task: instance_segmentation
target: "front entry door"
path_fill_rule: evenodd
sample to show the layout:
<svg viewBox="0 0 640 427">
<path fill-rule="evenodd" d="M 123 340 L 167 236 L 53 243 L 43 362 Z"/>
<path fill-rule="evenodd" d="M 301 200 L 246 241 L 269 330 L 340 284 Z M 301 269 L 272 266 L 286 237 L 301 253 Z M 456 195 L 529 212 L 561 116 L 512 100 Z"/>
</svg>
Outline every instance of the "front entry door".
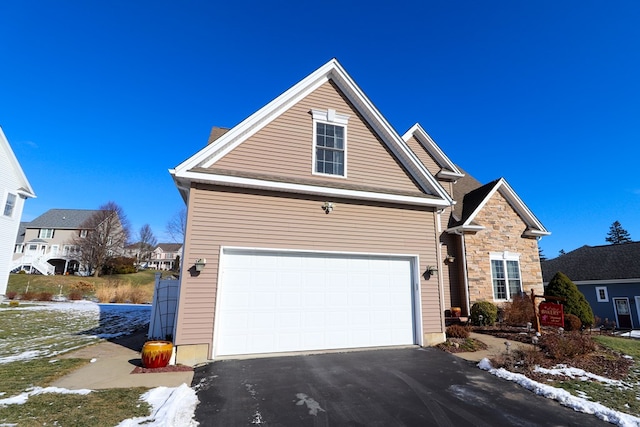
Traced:
<svg viewBox="0 0 640 427">
<path fill-rule="evenodd" d="M 631 318 L 630 307 L 628 298 L 613 298 L 613 300 L 617 318 L 617 322 L 618 328 L 623 329 L 632 329 L 633 327 Z"/>
</svg>

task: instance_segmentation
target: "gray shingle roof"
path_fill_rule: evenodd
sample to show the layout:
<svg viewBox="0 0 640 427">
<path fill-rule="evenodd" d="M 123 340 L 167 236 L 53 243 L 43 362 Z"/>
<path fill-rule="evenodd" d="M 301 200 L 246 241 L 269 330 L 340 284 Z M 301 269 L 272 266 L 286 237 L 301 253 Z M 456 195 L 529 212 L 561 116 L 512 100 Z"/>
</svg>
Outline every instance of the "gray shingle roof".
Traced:
<svg viewBox="0 0 640 427">
<path fill-rule="evenodd" d="M 182 244 L 174 243 L 159 243 L 157 246 L 165 252 L 175 252 L 179 250 L 182 246 Z"/>
<path fill-rule="evenodd" d="M 100 210 L 61 209 L 51 209 L 35 219 L 26 225 L 27 228 L 44 228 L 67 229 L 77 229 L 93 215 Z"/>
<path fill-rule="evenodd" d="M 622 244 L 597 246 L 584 246 L 553 259 L 541 262 L 544 282 L 549 282 L 558 271 L 562 272 L 573 281 L 622 279 L 640 279 L 640 241 Z"/>
</svg>

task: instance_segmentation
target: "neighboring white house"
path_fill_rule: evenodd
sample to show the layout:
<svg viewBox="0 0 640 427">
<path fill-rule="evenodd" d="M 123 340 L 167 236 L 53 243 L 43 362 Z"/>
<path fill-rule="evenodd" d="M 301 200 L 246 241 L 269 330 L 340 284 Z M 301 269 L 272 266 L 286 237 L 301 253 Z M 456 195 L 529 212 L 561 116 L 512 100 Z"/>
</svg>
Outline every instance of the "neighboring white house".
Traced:
<svg viewBox="0 0 640 427">
<path fill-rule="evenodd" d="M 153 251 L 147 267 L 159 270 L 173 270 L 175 262 L 181 254 L 183 245 L 178 243 L 159 243 Z"/>
<path fill-rule="evenodd" d="M 25 200 L 36 196 L 21 167 L 1 127 L 0 128 L 0 251 L 0 295 L 4 295 L 6 291 L 14 246 L 20 223 Z"/>
</svg>

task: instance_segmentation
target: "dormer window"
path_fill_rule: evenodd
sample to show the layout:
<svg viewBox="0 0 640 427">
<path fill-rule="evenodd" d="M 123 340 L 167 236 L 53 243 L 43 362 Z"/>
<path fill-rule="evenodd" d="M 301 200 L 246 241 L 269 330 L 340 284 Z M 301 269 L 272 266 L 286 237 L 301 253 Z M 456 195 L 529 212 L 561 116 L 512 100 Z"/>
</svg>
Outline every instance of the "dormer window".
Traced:
<svg viewBox="0 0 640 427">
<path fill-rule="evenodd" d="M 327 109 L 329 110 L 312 110 L 314 126 L 314 174 L 319 174 L 346 177 L 346 127 L 349 116 L 347 115 L 337 114 L 335 110 Z"/>
</svg>

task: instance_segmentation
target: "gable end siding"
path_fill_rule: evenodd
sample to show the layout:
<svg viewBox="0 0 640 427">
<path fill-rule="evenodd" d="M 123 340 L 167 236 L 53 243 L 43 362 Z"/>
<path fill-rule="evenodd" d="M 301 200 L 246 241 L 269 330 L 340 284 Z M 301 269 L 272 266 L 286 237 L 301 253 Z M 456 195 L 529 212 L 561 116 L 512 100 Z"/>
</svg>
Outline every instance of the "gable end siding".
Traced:
<svg viewBox="0 0 640 427">
<path fill-rule="evenodd" d="M 351 184 L 416 192 L 420 190 L 403 168 L 392 156 L 382 141 L 378 138 L 352 105 L 332 82 L 327 82 L 274 120 L 213 165 L 214 168 L 234 170 L 293 178 L 316 179 L 322 182 L 332 178 L 342 183 L 345 179 L 313 175 L 313 122 L 311 109 L 334 109 L 337 113 L 350 115 L 347 127 L 346 151 L 347 165 L 347 181 Z"/>
</svg>

